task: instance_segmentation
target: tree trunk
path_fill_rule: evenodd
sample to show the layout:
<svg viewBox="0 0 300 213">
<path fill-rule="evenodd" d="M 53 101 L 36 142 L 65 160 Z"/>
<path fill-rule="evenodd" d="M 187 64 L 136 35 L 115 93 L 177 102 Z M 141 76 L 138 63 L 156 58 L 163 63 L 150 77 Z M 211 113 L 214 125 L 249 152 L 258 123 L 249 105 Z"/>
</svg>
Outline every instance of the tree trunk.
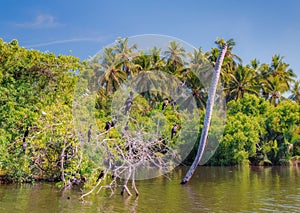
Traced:
<svg viewBox="0 0 300 213">
<path fill-rule="evenodd" d="M 125 191 L 126 192 L 127 192 L 128 195 L 131 196 L 133 195 L 131 193 L 127 186 L 127 184 L 130 178 L 132 170 L 131 172 L 131 169 L 129 169 L 129 173 L 127 178 L 126 178 L 122 187 L 121 194 L 123 196 Z"/>
<path fill-rule="evenodd" d="M 137 197 L 139 195 L 139 193 L 135 184 L 135 170 L 133 167 L 132 178 L 132 187 L 134 190 L 136 194 Z"/>
<path fill-rule="evenodd" d="M 64 148 L 63 146 L 62 151 L 60 157 L 60 163 L 61 177 L 61 181 L 64 182 L 65 182 L 65 178 L 64 167 L 64 162 L 65 152 L 66 146 L 65 148 L 66 141 L 64 141 Z"/>
<path fill-rule="evenodd" d="M 185 184 L 186 183 L 190 180 L 198 165 L 204 152 L 205 147 L 209 129 L 211 118 L 213 107 L 218 81 L 220 76 L 221 68 L 227 49 L 227 44 L 225 43 L 222 47 L 215 65 L 213 76 L 210 87 L 208 100 L 206 110 L 204 121 L 204 125 L 202 131 L 200 140 L 198 148 L 197 154 L 194 161 L 186 175 L 182 181 L 181 184 Z"/>
</svg>

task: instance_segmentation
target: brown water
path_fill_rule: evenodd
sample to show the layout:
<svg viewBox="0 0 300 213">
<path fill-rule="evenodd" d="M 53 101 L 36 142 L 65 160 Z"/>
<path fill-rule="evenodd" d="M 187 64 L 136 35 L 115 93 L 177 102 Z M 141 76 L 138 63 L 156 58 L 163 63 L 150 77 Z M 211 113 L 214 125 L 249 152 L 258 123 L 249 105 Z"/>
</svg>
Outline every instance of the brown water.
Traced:
<svg viewBox="0 0 300 213">
<path fill-rule="evenodd" d="M 140 196 L 136 199 L 135 196 L 123 198 L 119 195 L 120 189 L 117 190 L 118 193 L 109 198 L 109 192 L 103 195 L 93 195 L 86 197 L 85 202 L 82 202 L 78 199 L 81 193 L 80 190 L 72 190 L 63 192 L 59 190 L 52 184 L 40 183 L 32 185 L 28 184 L 20 185 L 0 185 L 0 212 L 49 212 L 53 213 L 60 212 L 179 212 L 177 213 L 186 212 L 300 212 L 300 168 L 295 167 L 249 168 L 215 167 L 199 167 L 191 181 L 185 185 L 179 184 L 186 171 L 186 168 L 179 168 L 167 177 L 161 177 L 154 179 L 137 182 L 137 186 L 140 192 Z"/>
</svg>

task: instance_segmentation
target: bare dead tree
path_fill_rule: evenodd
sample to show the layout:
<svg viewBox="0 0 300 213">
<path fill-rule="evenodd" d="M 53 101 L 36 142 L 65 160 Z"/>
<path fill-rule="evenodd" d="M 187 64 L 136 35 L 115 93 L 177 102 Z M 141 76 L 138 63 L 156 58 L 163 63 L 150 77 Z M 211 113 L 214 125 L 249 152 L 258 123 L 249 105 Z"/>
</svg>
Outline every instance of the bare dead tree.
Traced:
<svg viewBox="0 0 300 213">
<path fill-rule="evenodd" d="M 124 129 L 122 133 L 123 135 L 121 139 L 113 139 L 103 138 L 103 134 L 99 134 L 101 137 L 96 138 L 95 145 L 99 149 L 103 150 L 103 161 L 106 167 L 103 177 L 97 183 L 90 191 L 82 195 L 81 199 L 90 194 L 97 188 L 99 188 L 97 193 L 103 189 L 110 189 L 112 194 L 115 193 L 116 187 L 121 187 L 121 191 L 120 193 L 123 197 L 124 195 L 133 196 L 128 186 L 130 178 L 131 180 L 131 186 L 136 196 L 140 195 L 134 180 L 144 178 L 143 170 L 157 173 L 158 174 L 163 174 L 168 172 L 172 166 L 173 161 L 169 159 L 176 159 L 176 155 L 167 139 L 155 134 L 146 132 L 141 128 L 131 132 Z M 101 181 L 108 176 L 109 172 L 113 178 L 107 185 L 101 185 Z M 119 183 L 123 180 L 123 183 Z"/>
</svg>

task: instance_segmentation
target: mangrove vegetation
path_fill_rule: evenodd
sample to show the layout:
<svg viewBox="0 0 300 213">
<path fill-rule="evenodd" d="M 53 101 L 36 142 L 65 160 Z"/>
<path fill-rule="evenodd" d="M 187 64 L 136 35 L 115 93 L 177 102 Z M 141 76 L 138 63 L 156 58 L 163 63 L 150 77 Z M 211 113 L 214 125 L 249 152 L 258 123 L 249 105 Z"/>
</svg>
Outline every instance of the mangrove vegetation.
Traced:
<svg viewBox="0 0 300 213">
<path fill-rule="evenodd" d="M 212 74 L 207 67 L 215 67 L 219 53 L 225 41 L 221 38 L 215 41 L 216 46 L 206 53 L 200 48 L 191 53 L 184 49 L 180 42 L 170 41 L 165 51 L 156 46 L 146 51 L 140 50 L 137 44 L 129 44 L 127 38 L 119 38 L 114 44 L 88 60 L 82 60 L 70 55 L 61 55 L 29 49 L 19 46 L 17 39 L 7 42 L 0 40 L 0 177 L 2 182 L 17 182 L 54 181 L 60 187 L 69 187 L 80 184 L 95 185 L 108 177 L 114 185 L 118 178 L 125 179 L 122 192 L 131 193 L 126 186 L 129 179 L 143 179 L 143 174 L 135 173 L 136 165 L 154 165 L 163 173 L 167 173 L 169 169 L 181 164 L 190 165 L 195 159 L 201 134 L 208 96 L 208 84 L 198 76 L 204 73 L 207 79 L 211 80 Z M 207 149 L 206 159 L 200 165 L 223 166 L 248 165 L 264 166 L 300 164 L 300 92 L 299 79 L 281 55 L 270 56 L 270 63 L 261 63 L 255 58 L 246 65 L 234 52 L 235 44 L 234 39 L 226 41 L 227 49 L 221 69 L 220 78 L 222 89 L 217 95 L 215 101 L 224 100 L 224 104 L 215 109 L 211 126 L 216 125 L 209 134 L 218 138 L 217 146 L 211 150 Z M 78 104 L 83 104 L 90 96 L 94 104 L 88 107 L 92 113 L 94 121 L 85 118 Z M 75 113 L 83 116 L 80 121 L 73 119 Z M 134 87 L 126 86 L 132 79 Z M 96 145 L 101 148 L 95 150 Z"/>
</svg>

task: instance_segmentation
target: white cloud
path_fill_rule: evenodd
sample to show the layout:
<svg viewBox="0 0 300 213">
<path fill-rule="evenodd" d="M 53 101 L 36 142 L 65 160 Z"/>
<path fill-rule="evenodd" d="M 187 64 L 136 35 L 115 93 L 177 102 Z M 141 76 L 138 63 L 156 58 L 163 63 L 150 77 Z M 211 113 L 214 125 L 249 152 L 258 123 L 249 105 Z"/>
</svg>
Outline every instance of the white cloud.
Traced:
<svg viewBox="0 0 300 213">
<path fill-rule="evenodd" d="M 38 47 L 49 46 L 57 44 L 73 43 L 80 42 L 102 42 L 104 41 L 106 37 L 88 37 L 84 38 L 75 38 L 60 40 L 51 41 L 47 42 L 34 44 L 28 45 L 25 46 L 28 48 L 34 48 Z"/>
<path fill-rule="evenodd" d="M 47 28 L 53 28 L 57 27 L 61 25 L 59 22 L 57 22 L 55 17 L 50 15 L 38 15 L 33 22 L 29 22 L 19 23 L 16 24 L 17 27 L 26 28 L 36 29 Z"/>
</svg>

